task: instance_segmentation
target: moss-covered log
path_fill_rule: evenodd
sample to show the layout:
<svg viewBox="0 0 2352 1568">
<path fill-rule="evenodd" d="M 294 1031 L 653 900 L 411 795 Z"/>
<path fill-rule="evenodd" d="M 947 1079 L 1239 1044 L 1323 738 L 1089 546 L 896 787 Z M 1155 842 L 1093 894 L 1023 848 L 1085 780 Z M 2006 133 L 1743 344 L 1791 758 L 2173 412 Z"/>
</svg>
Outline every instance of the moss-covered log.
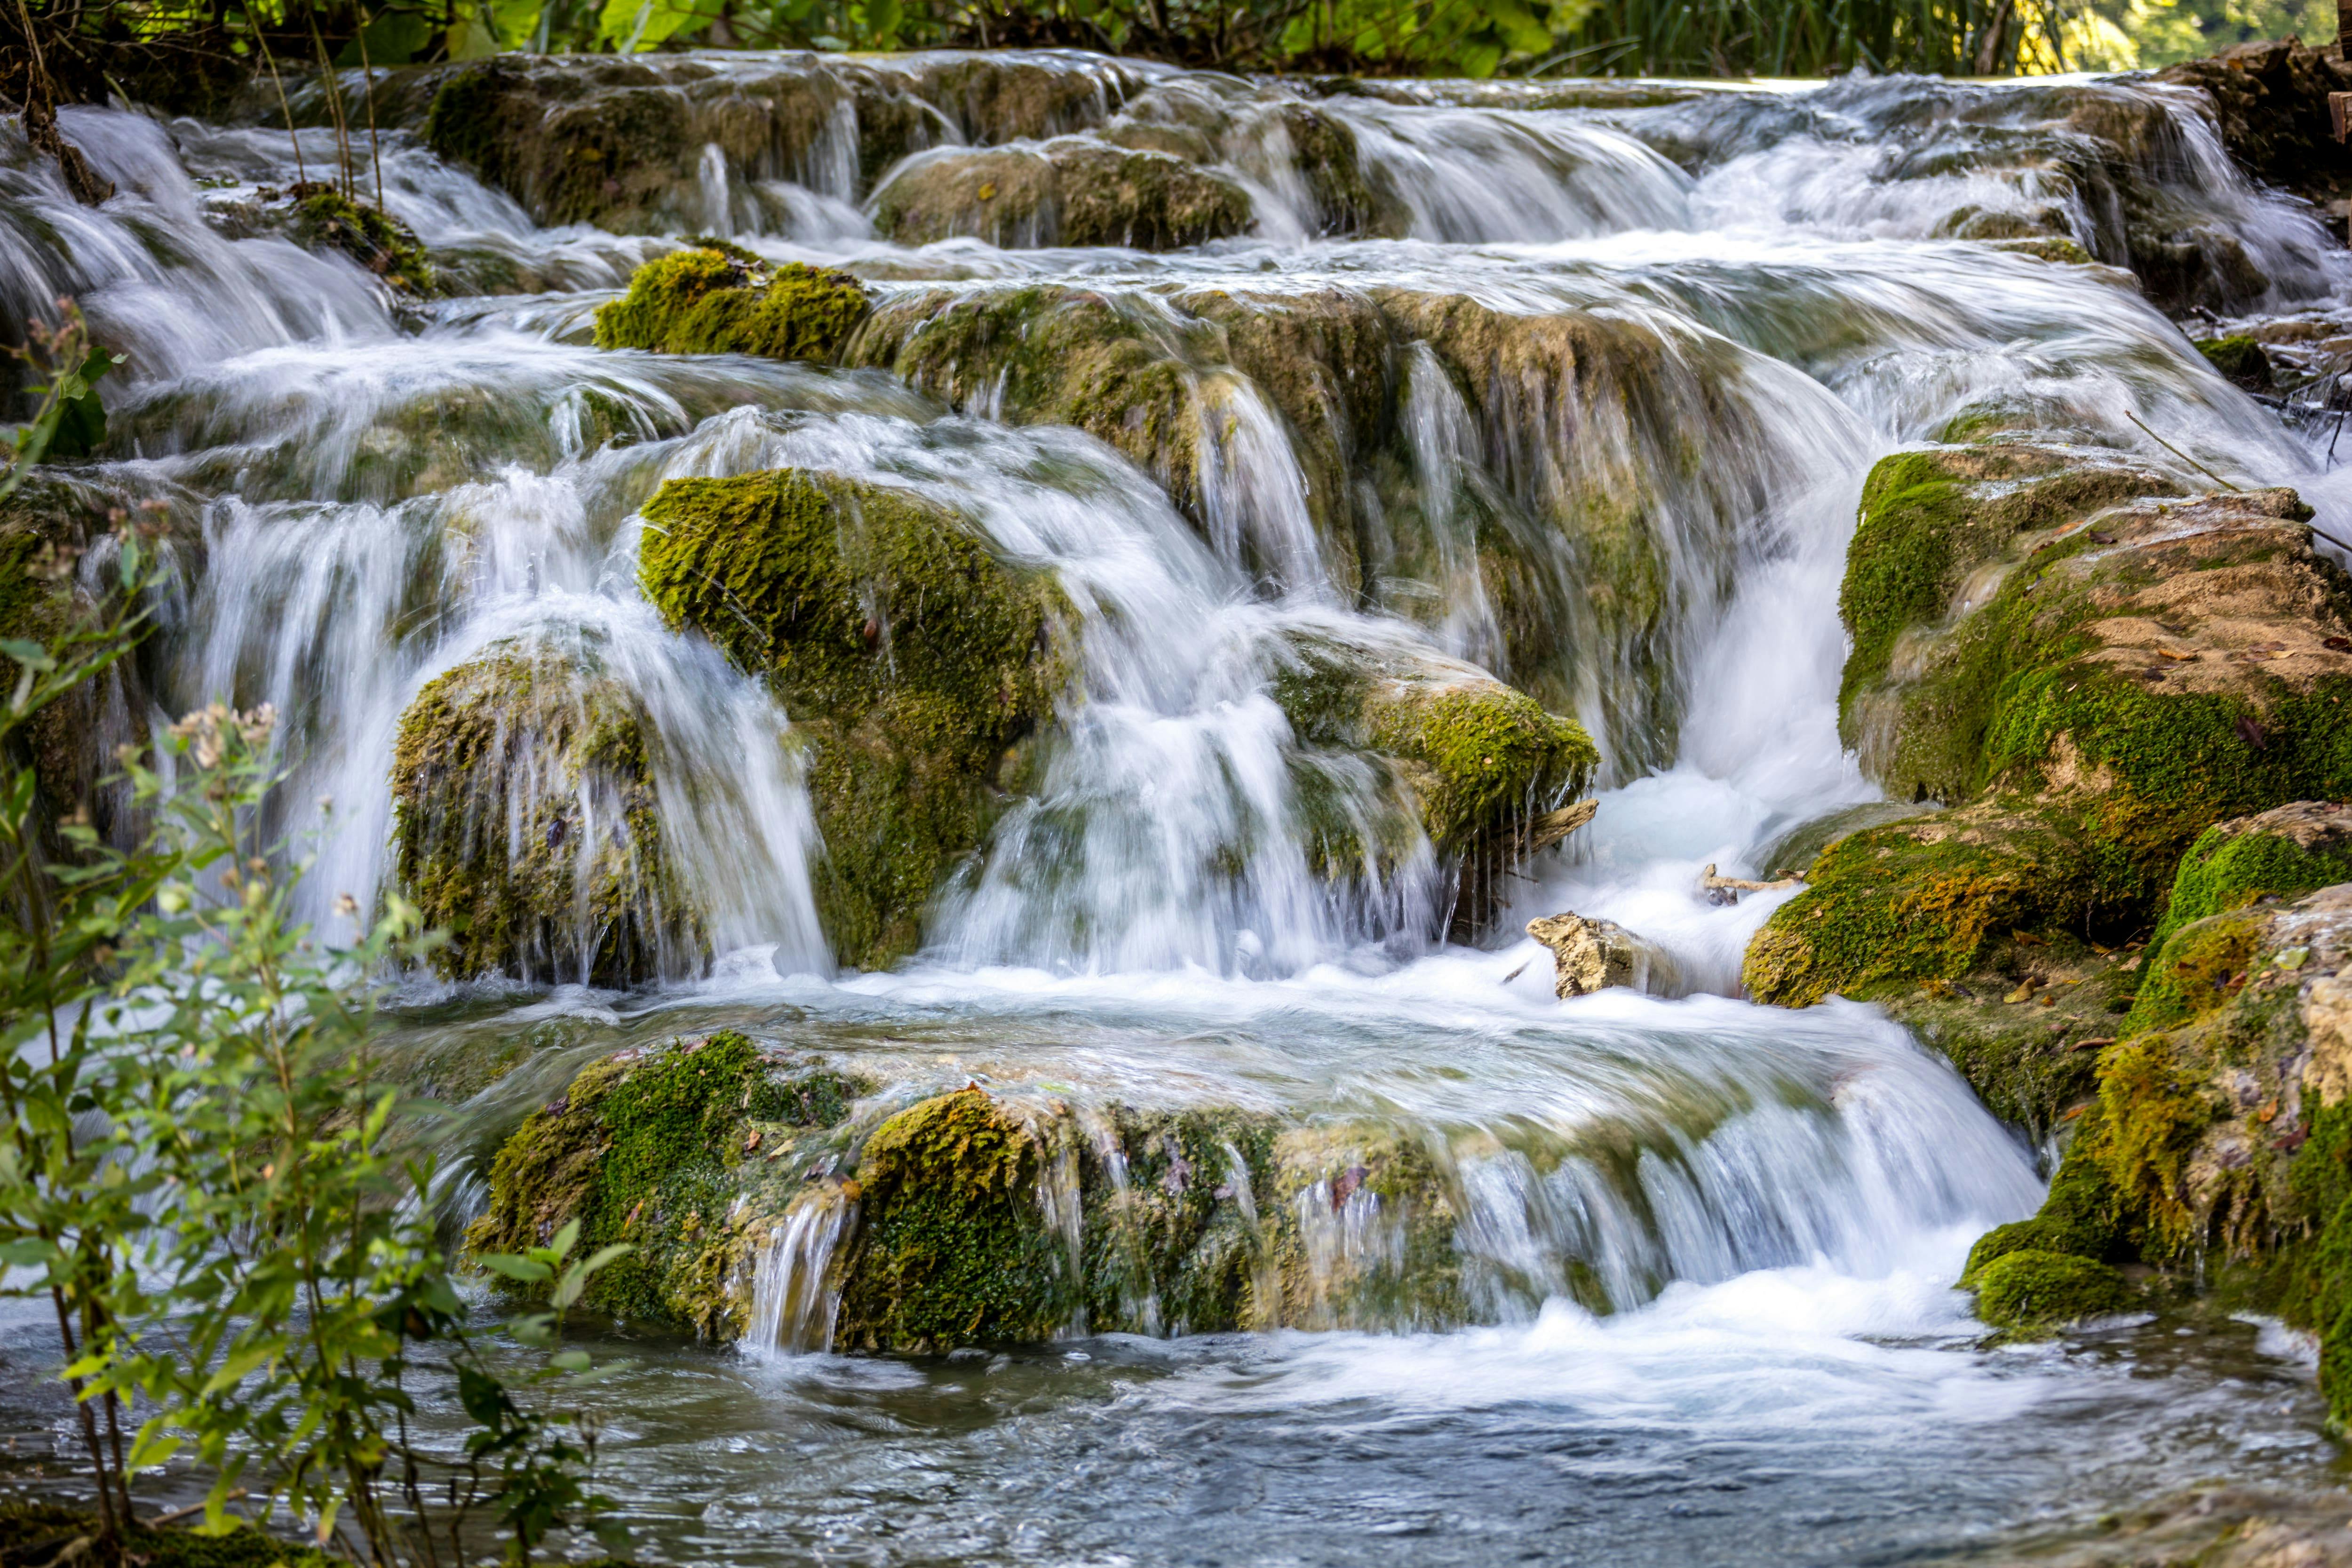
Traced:
<svg viewBox="0 0 2352 1568">
<path fill-rule="evenodd" d="M 671 480 L 647 505 L 640 571 L 645 592 L 672 626 L 699 629 L 745 670 L 767 677 L 809 752 L 809 789 L 824 849 L 814 876 L 818 909 L 837 957 L 864 968 L 885 965 L 916 948 L 929 900 L 958 860 L 976 847 L 1022 769 L 1022 745 L 1050 716 L 1070 674 L 1061 629 L 1066 607 L 1049 573 L 1003 560 L 969 523 L 943 506 L 911 492 L 815 471 L 782 470 L 731 479 Z"/>
<path fill-rule="evenodd" d="M 705 953 L 698 912 L 665 854 L 644 714 L 623 686 L 542 648 L 502 646 L 427 683 L 403 715 L 395 743 L 393 781 L 395 807 L 394 879 L 431 923 L 452 934 L 433 962 L 453 979 L 493 975 L 619 985 L 698 970 Z"/>
</svg>

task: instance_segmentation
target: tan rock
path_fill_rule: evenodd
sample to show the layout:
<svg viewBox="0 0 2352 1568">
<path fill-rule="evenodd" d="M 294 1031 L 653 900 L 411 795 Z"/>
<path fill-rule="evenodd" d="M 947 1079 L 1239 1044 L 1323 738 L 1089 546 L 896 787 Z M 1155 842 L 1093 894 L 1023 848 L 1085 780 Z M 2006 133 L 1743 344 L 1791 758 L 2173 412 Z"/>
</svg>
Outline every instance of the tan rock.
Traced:
<svg viewBox="0 0 2352 1568">
<path fill-rule="evenodd" d="M 1564 999 L 1621 985 L 1655 994 L 1670 994 L 1674 987 L 1675 969 L 1671 960 L 1654 946 L 1614 921 L 1580 916 L 1572 911 L 1528 921 L 1527 932 L 1553 952 L 1556 994 Z"/>
</svg>

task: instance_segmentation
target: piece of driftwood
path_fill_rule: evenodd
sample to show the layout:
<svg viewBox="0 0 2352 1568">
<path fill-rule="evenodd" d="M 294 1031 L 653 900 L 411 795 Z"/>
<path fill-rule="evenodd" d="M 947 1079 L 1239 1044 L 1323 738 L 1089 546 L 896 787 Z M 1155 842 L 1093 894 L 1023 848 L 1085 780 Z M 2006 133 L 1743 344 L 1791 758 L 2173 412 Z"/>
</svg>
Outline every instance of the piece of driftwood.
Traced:
<svg viewBox="0 0 2352 1568">
<path fill-rule="evenodd" d="M 1560 842 L 1570 833 L 1591 821 L 1597 812 L 1597 800 L 1588 799 L 1538 816 L 1528 824 L 1528 854 L 1534 854 Z"/>
<path fill-rule="evenodd" d="M 1709 863 L 1704 869 L 1699 882 L 1700 889 L 1706 892 L 1728 891 L 1732 892 L 1774 890 L 1802 886 L 1805 879 L 1801 876 L 1792 876 L 1772 880 L 1759 880 L 1717 876 L 1715 863 Z"/>
</svg>

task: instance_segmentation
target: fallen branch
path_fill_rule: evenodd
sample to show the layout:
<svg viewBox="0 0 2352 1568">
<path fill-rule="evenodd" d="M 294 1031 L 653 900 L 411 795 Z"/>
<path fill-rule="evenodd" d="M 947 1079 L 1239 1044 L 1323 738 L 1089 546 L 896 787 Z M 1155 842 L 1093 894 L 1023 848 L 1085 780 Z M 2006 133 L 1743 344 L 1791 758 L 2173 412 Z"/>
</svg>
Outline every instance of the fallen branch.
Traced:
<svg viewBox="0 0 2352 1568">
<path fill-rule="evenodd" d="M 1801 874 L 1772 880 L 1758 880 L 1717 876 L 1715 863 L 1709 863 L 1703 871 L 1699 883 L 1701 891 L 1753 891 L 1776 890 L 1802 886 L 1805 880 Z"/>
<path fill-rule="evenodd" d="M 1531 855 L 1549 847 L 1564 839 L 1570 833 L 1591 821 L 1597 812 L 1598 800 L 1585 800 L 1536 817 L 1530 823 L 1528 853 Z"/>
</svg>

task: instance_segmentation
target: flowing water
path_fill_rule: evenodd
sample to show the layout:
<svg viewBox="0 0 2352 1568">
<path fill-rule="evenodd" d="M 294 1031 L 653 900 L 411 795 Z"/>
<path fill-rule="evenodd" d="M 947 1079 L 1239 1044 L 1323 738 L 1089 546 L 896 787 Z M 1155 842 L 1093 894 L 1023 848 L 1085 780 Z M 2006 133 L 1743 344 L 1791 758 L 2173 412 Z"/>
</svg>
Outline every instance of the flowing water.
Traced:
<svg viewBox="0 0 2352 1568">
<path fill-rule="evenodd" d="M 382 156 L 386 201 L 456 272 L 537 289 L 398 305 L 356 267 L 237 226 L 235 204 L 294 174 L 285 132 L 68 110 L 66 129 L 124 193 L 99 212 L 76 207 L 16 139 L 0 142 L 0 314 L 16 321 L 69 292 L 130 362 L 106 389 L 112 437 L 79 483 L 173 503 L 179 572 L 144 684 L 106 716 L 105 744 L 216 695 L 279 706 L 289 830 L 318 837 L 310 914 L 386 889 L 394 732 L 422 684 L 492 647 L 537 647 L 620 682 L 647 718 L 662 836 L 700 909 L 710 949 L 663 952 L 664 983 L 627 994 L 585 988 L 584 937 L 509 985 L 404 984 L 402 1037 L 425 1061 L 524 1044 L 521 1064 L 467 1106 L 470 1127 L 504 1125 L 611 1049 L 723 1026 L 835 1056 L 886 1084 L 1157 1106 L 1213 1104 L 1379 1121 L 1425 1145 L 1446 1174 L 1475 1325 L 1437 1331 L 1410 1312 L 1250 1335 L 1074 1337 L 1034 1351 L 911 1361 L 831 1357 L 823 1266 L 847 1217 L 818 1203 L 782 1217 L 743 1346 L 719 1351 L 625 1334 L 636 1369 L 606 1389 L 605 1486 L 641 1561 L 1868 1563 L 1969 1553 L 2215 1475 L 2310 1488 L 2333 1474 L 2308 1365 L 2283 1334 L 2224 1322 L 2124 1324 L 2044 1347 L 1986 1350 L 1952 1281 L 1973 1237 L 2036 1205 L 2039 1159 L 1944 1066 L 1869 1007 L 1768 1011 L 1738 1000 L 1739 954 L 1779 894 L 1717 907 L 1695 893 L 1700 866 L 1759 875 L 1791 827 L 1874 795 L 1837 742 L 1838 583 L 1861 480 L 1878 456 L 1990 408 L 2198 482 L 2184 457 L 2242 483 L 2292 483 L 2352 537 L 2352 499 L 2301 439 L 2216 375 L 2123 274 L 1954 238 L 2050 212 L 2089 256 L 2120 265 L 2151 205 L 2180 232 L 2227 237 L 2269 283 L 2239 310 L 2331 300 L 2352 281 L 2307 215 L 2248 187 L 2183 105 L 2144 83 L 1962 87 L 1901 79 L 1780 90 L 1559 98 L 1456 84 L 1325 100 L 1392 210 L 1389 238 L 1319 239 L 1312 183 L 1271 85 L 1105 68 L 1130 118 L 1182 127 L 1216 110 L 1217 156 L 1255 202 L 1253 234 L 1173 254 L 877 240 L 847 98 L 793 168 L 743 167 L 714 142 L 671 199 L 677 229 L 864 270 L 884 299 L 1073 286 L 1180 344 L 1193 295 L 1460 297 L 1512 320 L 1572 323 L 1596 380 L 1470 403 L 1425 342 L 1402 348 L 1401 449 L 1418 508 L 1373 527 L 1368 562 L 1336 557 L 1310 454 L 1248 375 L 1202 361 L 1190 500 L 1075 429 L 1010 423 L 988 389 L 916 389 L 883 372 L 593 350 L 587 319 L 663 241 L 533 225 L 521 207 L 393 132 Z M 637 510 L 664 479 L 819 466 L 949 501 L 1008 556 L 1051 568 L 1076 610 L 1079 660 L 1041 782 L 938 902 L 921 954 L 888 973 L 838 972 L 810 892 L 818 839 L 784 710 L 704 642 L 669 630 L 636 591 Z M 1604 752 L 1598 820 L 1520 885 L 1510 921 L 1568 909 L 1622 921 L 1668 952 L 1678 994 L 1554 1000 L 1539 949 L 1444 943 L 1451 889 L 1426 842 L 1337 882 L 1313 874 L 1301 766 L 1370 837 L 1407 815 L 1379 772 L 1339 753 L 1306 754 L 1270 693 L 1302 639 L 1490 668 L 1582 719 Z M 1472 520 L 1498 508 L 1521 520 L 1639 484 L 1657 613 L 1633 631 L 1568 591 L 1543 651 L 1513 654 Z M 1307 1240 L 1334 1258 L 1394 1246 L 1373 1208 L 1346 1202 Z M 2081 148 L 2127 121 L 2146 164 L 2124 195 Z M 1537 536 L 1538 575 L 1574 589 L 1599 568 L 1559 535 Z M 24 1376 L 0 1400 L 28 1444 L 58 1414 Z M 32 1368 L 37 1324 L 10 1322 L 0 1356 Z"/>
</svg>

